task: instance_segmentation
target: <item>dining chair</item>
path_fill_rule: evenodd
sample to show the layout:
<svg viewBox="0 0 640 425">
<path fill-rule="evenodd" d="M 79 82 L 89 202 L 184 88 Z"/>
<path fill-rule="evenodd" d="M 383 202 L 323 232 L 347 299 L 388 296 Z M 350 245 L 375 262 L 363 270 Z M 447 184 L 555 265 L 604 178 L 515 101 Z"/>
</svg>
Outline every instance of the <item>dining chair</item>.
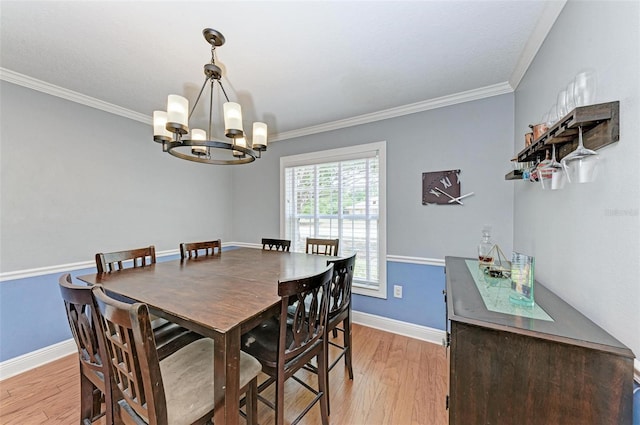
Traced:
<svg viewBox="0 0 640 425">
<path fill-rule="evenodd" d="M 92 292 L 100 318 L 100 332 L 105 342 L 106 354 L 112 377 L 113 400 L 118 400 L 114 405 L 114 416 L 116 423 L 162 425 L 184 425 L 203 424 L 212 422 L 215 398 L 214 391 L 214 372 L 213 368 L 214 342 L 208 338 L 199 339 L 162 360 L 158 358 L 150 323 L 148 307 L 142 303 L 127 304 L 108 296 L 100 286 L 95 286 Z M 240 392 L 246 395 L 247 424 L 255 425 L 257 420 L 257 378 L 262 365 L 250 355 L 240 352 Z"/>
<path fill-rule="evenodd" d="M 351 305 L 352 285 L 356 256 L 356 252 L 349 257 L 337 260 L 328 261 L 328 264 L 333 264 L 333 275 L 329 291 L 330 295 L 328 318 L 326 332 L 327 344 L 339 349 L 340 353 L 330 364 L 328 360 L 328 350 L 326 350 L 327 372 L 327 389 L 328 409 L 330 414 L 330 390 L 329 373 L 343 356 L 345 361 L 345 366 L 350 380 L 353 380 L 352 355 L 352 309 Z M 329 333 L 332 332 L 333 339 L 337 338 L 338 331 L 342 332 L 343 336 L 342 346 L 329 338 Z"/>
<path fill-rule="evenodd" d="M 241 349 L 258 359 L 262 365 L 262 371 L 269 376 L 258 388 L 259 394 L 272 384 L 276 384 L 275 403 L 258 396 L 260 400 L 275 410 L 275 425 L 284 425 L 284 395 L 285 381 L 292 378 L 312 392 L 315 396 L 291 424 L 296 425 L 319 400 L 320 404 L 322 425 L 328 425 L 328 401 L 326 389 L 327 383 L 326 379 L 327 369 L 325 350 L 325 329 L 327 324 L 329 300 L 329 286 L 334 272 L 331 264 L 324 272 L 304 278 L 278 282 L 278 294 L 281 298 L 280 316 L 270 318 L 242 336 Z M 317 374 L 318 384 L 317 390 L 293 375 L 314 357 L 317 361 L 319 373 Z M 296 305 L 293 315 L 289 315 L 289 305 Z M 309 309 L 305 308 L 305 301 L 308 301 Z"/>
<path fill-rule="evenodd" d="M 337 336 L 337 330 L 343 332 L 343 346 L 340 346 L 328 339 L 328 343 L 342 350 L 341 354 L 327 367 L 330 371 L 344 355 L 345 359 L 345 365 L 348 370 L 349 378 L 353 380 L 351 344 L 352 338 L 351 339 L 352 318 L 351 313 L 352 285 L 357 252 L 349 257 L 337 260 L 330 260 L 327 264 L 333 264 L 334 270 L 330 291 L 329 318 L 328 317 L 327 333 L 332 332 L 335 339 Z"/>
<path fill-rule="evenodd" d="M 202 337 L 202 336 L 176 324 L 152 314 L 151 320 L 160 358 L 162 359 L 181 348 Z M 124 265 L 128 260 L 132 261 L 132 267 L 144 267 L 156 263 L 155 247 L 152 245 L 148 247 L 105 253 L 98 253 L 95 255 L 96 267 L 99 273 L 116 272 L 125 269 Z"/>
<path fill-rule="evenodd" d="M 352 283 L 357 252 L 349 257 L 337 260 L 329 260 L 326 264 L 333 264 L 333 275 L 329 290 L 330 298 L 329 302 L 328 321 L 326 329 L 326 338 L 327 344 L 339 349 L 340 354 L 329 364 L 329 349 L 326 350 L 327 378 L 327 387 L 328 409 L 330 414 L 330 390 L 329 373 L 344 356 L 349 379 L 353 380 L 352 357 L 352 337 L 351 333 L 352 327 L 351 305 Z M 334 341 L 328 336 L 331 331 L 333 339 L 337 338 L 338 331 L 342 332 L 343 336 L 343 341 L 341 345 Z M 309 362 L 305 367 L 305 369 L 317 374 L 318 370 L 317 366 Z M 288 312 L 291 314 L 291 307 Z"/>
<path fill-rule="evenodd" d="M 339 239 L 332 239 L 310 238 L 306 238 L 306 254 L 315 254 L 333 256 L 338 256 Z"/>
<path fill-rule="evenodd" d="M 180 246 L 181 259 L 190 258 L 198 258 L 198 251 L 204 251 L 204 256 L 213 255 L 221 255 L 222 249 L 222 244 L 220 239 L 217 240 L 201 242 L 181 243 Z"/>
<path fill-rule="evenodd" d="M 97 253 L 95 256 L 96 266 L 98 270 L 98 273 L 103 273 L 115 271 L 124 269 L 123 262 L 131 260 L 133 267 L 143 267 L 149 264 L 156 264 L 156 259 L 155 248 L 152 244 L 151 246 L 143 248 L 105 253 Z"/>
<path fill-rule="evenodd" d="M 61 295 L 64 301 L 66 313 L 73 337 L 77 346 L 78 352 L 80 375 L 80 422 L 84 425 L 89 425 L 100 417 L 105 416 L 106 424 L 113 424 L 113 416 L 110 380 L 110 370 L 106 361 L 106 349 L 103 342 L 98 333 L 99 317 L 93 299 L 90 286 L 73 285 L 71 275 L 67 273 L 59 277 L 59 287 Z M 103 411 L 101 406 L 104 399 L 105 410 Z"/>
<path fill-rule="evenodd" d="M 263 244 L 262 250 L 274 250 L 278 251 L 289 252 L 290 250 L 291 241 L 289 240 L 282 239 L 262 238 L 262 246 Z"/>
</svg>

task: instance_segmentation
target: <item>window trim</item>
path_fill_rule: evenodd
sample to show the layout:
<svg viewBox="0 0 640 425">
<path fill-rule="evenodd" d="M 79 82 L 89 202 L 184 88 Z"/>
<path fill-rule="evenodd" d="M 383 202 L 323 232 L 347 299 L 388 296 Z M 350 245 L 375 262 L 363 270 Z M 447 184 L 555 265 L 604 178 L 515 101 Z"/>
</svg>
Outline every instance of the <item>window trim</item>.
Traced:
<svg viewBox="0 0 640 425">
<path fill-rule="evenodd" d="M 379 167 L 379 209 L 378 236 L 379 244 L 378 248 L 379 280 L 378 286 L 374 287 L 354 282 L 352 292 L 356 294 L 387 299 L 387 289 L 386 238 L 387 234 L 386 205 L 387 201 L 386 192 L 387 171 L 386 162 L 386 141 L 382 141 L 346 147 L 280 157 L 280 237 L 285 238 L 285 168 L 361 158 L 378 155 Z"/>
</svg>

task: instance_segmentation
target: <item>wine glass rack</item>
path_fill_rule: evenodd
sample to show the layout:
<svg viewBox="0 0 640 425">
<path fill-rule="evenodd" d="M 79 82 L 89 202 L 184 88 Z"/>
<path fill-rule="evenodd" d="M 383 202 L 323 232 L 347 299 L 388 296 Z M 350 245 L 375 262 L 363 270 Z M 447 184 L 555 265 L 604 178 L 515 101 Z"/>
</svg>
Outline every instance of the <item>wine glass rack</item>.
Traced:
<svg viewBox="0 0 640 425">
<path fill-rule="evenodd" d="M 578 146 L 578 127 L 582 125 L 584 147 L 588 149 L 597 150 L 603 147 L 619 141 L 619 101 L 577 107 L 570 112 L 557 122 L 531 144 L 517 154 L 516 158 L 517 162 L 527 162 L 545 159 L 546 151 L 551 149 L 551 144 L 556 144 L 556 157 L 559 161 Z M 515 170 L 505 175 L 505 180 L 522 180 L 522 170 Z"/>
</svg>

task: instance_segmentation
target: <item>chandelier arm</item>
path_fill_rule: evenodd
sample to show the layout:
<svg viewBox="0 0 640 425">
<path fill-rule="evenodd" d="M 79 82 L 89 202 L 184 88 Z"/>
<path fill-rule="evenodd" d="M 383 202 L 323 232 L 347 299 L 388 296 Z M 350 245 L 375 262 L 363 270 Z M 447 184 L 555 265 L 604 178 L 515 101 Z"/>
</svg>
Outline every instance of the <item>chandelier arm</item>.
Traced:
<svg viewBox="0 0 640 425">
<path fill-rule="evenodd" d="M 218 79 L 218 82 L 221 88 L 227 102 L 229 102 L 229 97 L 228 97 L 226 92 L 224 88 L 220 79 Z"/>
<path fill-rule="evenodd" d="M 209 76 L 207 76 L 195 101 L 191 110 L 189 114 L 188 119 L 191 119 L 191 117 L 199 101 L 204 89 L 206 85 L 209 80 Z"/>
</svg>

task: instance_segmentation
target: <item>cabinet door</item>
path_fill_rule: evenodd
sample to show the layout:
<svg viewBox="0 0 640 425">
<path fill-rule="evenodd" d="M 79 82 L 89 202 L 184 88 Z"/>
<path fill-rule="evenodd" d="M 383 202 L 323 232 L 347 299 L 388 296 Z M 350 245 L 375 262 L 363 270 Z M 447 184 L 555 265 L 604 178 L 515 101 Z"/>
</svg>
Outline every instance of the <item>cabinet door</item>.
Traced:
<svg viewBox="0 0 640 425">
<path fill-rule="evenodd" d="M 561 424 L 629 424 L 631 416 L 631 380 L 632 360 L 596 350 L 452 321 L 451 327 L 450 424 L 461 425 L 501 424 L 536 425 Z"/>
</svg>

